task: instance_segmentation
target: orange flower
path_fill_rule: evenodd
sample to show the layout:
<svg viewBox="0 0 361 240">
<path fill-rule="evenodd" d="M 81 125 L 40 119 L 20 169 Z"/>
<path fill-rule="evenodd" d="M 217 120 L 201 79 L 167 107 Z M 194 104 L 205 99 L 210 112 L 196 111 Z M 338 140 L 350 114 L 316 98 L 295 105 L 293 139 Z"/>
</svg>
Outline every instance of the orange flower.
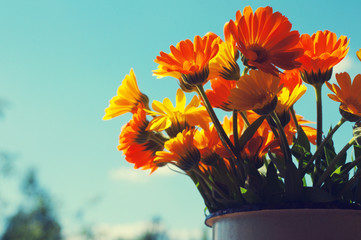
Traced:
<svg viewBox="0 0 361 240">
<path fill-rule="evenodd" d="M 239 12 L 237 12 L 236 21 L 230 20 L 228 24 L 226 24 L 224 29 L 226 38 L 234 39 L 237 47 L 243 55 L 242 59 L 245 65 L 252 68 L 256 68 L 276 76 L 279 71 L 276 67 L 288 70 L 298 68 L 301 64 L 295 60 L 303 54 L 303 49 L 298 47 L 299 37 L 298 31 L 290 31 L 292 26 L 288 19 L 280 13 L 278 12 L 273 13 L 273 9 L 271 7 L 259 8 L 253 13 L 252 8 L 248 6 L 243 10 L 243 15 Z"/>
<path fill-rule="evenodd" d="M 126 75 L 122 83 L 119 87 L 117 91 L 117 95 L 112 98 L 109 105 L 105 110 L 105 114 L 102 120 L 108 120 L 126 113 L 130 112 L 135 113 L 140 105 L 148 108 L 149 99 L 145 94 L 141 93 L 138 87 L 134 73 L 132 68 L 129 75 Z"/>
<path fill-rule="evenodd" d="M 280 147 L 279 143 L 275 143 L 274 141 L 275 137 L 267 121 L 264 121 L 258 129 L 257 131 L 258 135 L 263 136 L 267 136 L 266 144 L 270 146 L 272 152 L 279 154 L 281 153 Z M 314 123 L 307 120 L 304 120 L 302 116 L 296 114 L 296 117 L 299 125 L 301 126 L 305 133 L 311 143 L 316 144 L 316 136 L 317 130 L 314 128 L 303 124 L 307 124 Z M 289 145 L 291 145 L 295 136 L 297 132 L 297 129 L 295 125 L 294 121 L 289 121 L 289 122 L 285 127 L 284 125 L 284 129 Z M 253 112 L 252 111 L 248 111 L 247 113 L 247 117 L 250 123 L 253 123 L 259 116 Z"/>
<path fill-rule="evenodd" d="M 219 48 L 218 43 L 220 42 L 220 38 L 216 35 L 212 33 L 208 33 L 203 37 L 195 36 L 194 43 L 189 39 L 179 42 L 175 48 L 172 44 L 170 48 L 171 53 L 160 52 L 160 56 L 157 56 L 154 61 L 159 64 L 158 69 L 152 72 L 159 78 L 167 76 L 175 77 L 186 84 L 191 86 L 205 83 L 208 78 L 209 72 L 208 66 L 209 62 L 217 53 Z"/>
<path fill-rule="evenodd" d="M 357 56 L 360 61 L 361 61 L 361 47 L 356 53 Z"/>
<path fill-rule="evenodd" d="M 351 79 L 348 73 L 344 72 L 345 73 L 336 74 L 336 78 L 339 85 L 333 84 L 326 82 L 327 87 L 335 94 L 327 94 L 333 100 L 341 103 L 340 110 L 350 113 L 354 115 L 358 116 L 356 120 L 361 116 L 361 74 L 358 74 L 354 79 L 351 84 Z M 354 120 L 349 120 L 352 121 Z"/>
<path fill-rule="evenodd" d="M 231 89 L 235 88 L 236 84 L 236 81 L 228 80 L 221 78 L 210 79 L 212 89 L 208 89 L 206 90 L 206 94 L 212 106 L 212 107 L 219 108 L 225 111 L 229 111 L 233 110 L 233 109 L 229 107 L 230 103 L 228 99 L 229 95 L 230 95 Z"/>
<path fill-rule="evenodd" d="M 158 151 L 154 160 L 155 163 L 163 165 L 169 163 L 173 164 L 177 166 L 184 171 L 188 171 L 192 169 L 198 165 L 200 160 L 200 154 L 199 150 L 195 147 L 194 142 L 194 136 L 196 129 L 190 130 L 185 130 L 177 135 L 176 137 L 169 140 L 165 143 L 165 149 L 169 151 Z"/>
<path fill-rule="evenodd" d="M 332 68 L 344 58 L 349 50 L 348 45 L 348 40 L 346 36 L 341 36 L 338 40 L 335 33 L 325 30 L 327 31 L 319 31 L 314 34 L 310 36 L 306 34 L 301 35 L 300 44 L 305 50 L 304 55 L 298 59 L 302 64 L 300 69 L 302 76 L 303 80 L 307 83 L 314 85 L 319 84 L 323 84 L 324 82 L 329 80 L 332 74 Z"/>
<path fill-rule="evenodd" d="M 118 150 L 121 150 L 125 156 L 125 158 L 129 163 L 133 163 L 135 168 L 152 169 L 152 173 L 158 167 L 153 161 L 155 157 L 155 153 L 163 149 L 163 146 L 158 143 L 166 141 L 157 133 L 146 131 L 149 122 L 146 119 L 146 114 L 143 108 L 139 108 L 137 112 L 133 114 L 133 118 L 123 127 L 121 133 L 119 137 L 119 141 Z M 158 141 L 154 141 L 155 137 Z"/>
<path fill-rule="evenodd" d="M 313 123 L 313 122 L 303 119 L 303 116 L 299 115 L 296 114 L 297 121 L 299 125 L 300 126 L 301 126 L 306 135 L 308 139 L 312 144 L 316 145 L 317 132 L 318 131 L 314 128 L 303 124 L 308 124 Z M 297 132 L 297 129 L 295 124 L 294 121 L 290 121 L 284 128 L 284 129 L 289 145 L 291 145 L 295 136 Z"/>
<path fill-rule="evenodd" d="M 237 88 L 231 89 L 231 93 L 229 97 L 230 102 L 230 107 L 241 111 L 252 110 L 261 115 L 269 113 L 273 111 L 276 106 L 277 102 L 277 93 L 280 91 L 281 87 L 279 84 L 280 78 L 270 74 L 261 71 L 251 70 L 249 73 L 241 77 L 239 81 L 237 81 Z"/>
<path fill-rule="evenodd" d="M 241 153 L 241 157 L 242 159 L 246 159 L 254 164 L 256 168 L 260 168 L 263 164 L 263 158 L 267 153 L 271 146 L 273 147 L 274 144 L 266 144 L 266 140 L 267 138 L 266 136 L 256 135 L 251 138 L 246 144 L 244 148 L 242 149 Z M 272 143 L 278 143 L 278 141 L 272 141 Z M 276 144 L 275 147 L 279 148 Z"/>
</svg>

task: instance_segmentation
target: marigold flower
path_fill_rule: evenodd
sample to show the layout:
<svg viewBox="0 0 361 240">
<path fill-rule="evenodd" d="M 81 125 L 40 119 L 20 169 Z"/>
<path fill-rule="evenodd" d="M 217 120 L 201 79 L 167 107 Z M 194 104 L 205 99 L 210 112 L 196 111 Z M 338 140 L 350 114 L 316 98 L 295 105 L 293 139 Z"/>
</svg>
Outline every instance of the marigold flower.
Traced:
<svg viewBox="0 0 361 240">
<path fill-rule="evenodd" d="M 267 154 L 268 150 L 270 150 L 268 145 L 264 144 L 266 143 L 266 137 L 258 135 L 259 136 L 255 136 L 250 139 L 242 150 L 241 153 L 241 158 L 253 163 L 256 168 L 260 168 L 263 164 L 263 156 Z"/>
<path fill-rule="evenodd" d="M 281 79 L 280 83 L 283 87 L 277 95 L 278 101 L 275 111 L 277 114 L 283 126 L 285 126 L 290 120 L 289 109 L 303 96 L 307 89 L 307 88 L 302 82 L 299 71 L 293 70 L 291 71 L 286 71 L 280 75 Z"/>
<path fill-rule="evenodd" d="M 164 164 L 171 163 L 177 166 L 181 169 L 187 172 L 192 169 L 198 165 L 201 157 L 199 150 L 195 147 L 194 142 L 194 136 L 196 129 L 190 130 L 185 130 L 180 133 L 178 133 L 176 137 L 169 140 L 165 143 L 165 149 L 169 151 L 158 151 L 154 160 L 155 163 L 160 164 Z"/>
<path fill-rule="evenodd" d="M 239 81 L 237 81 L 237 88 L 231 89 L 231 93 L 229 97 L 230 105 L 231 108 L 236 109 L 240 111 L 252 110 L 261 115 L 265 115 L 271 112 L 275 109 L 277 102 L 277 93 L 280 91 L 281 87 L 279 84 L 280 78 L 270 74 L 261 71 L 251 70 L 249 73 L 241 77 Z"/>
<path fill-rule="evenodd" d="M 305 82 L 313 85 L 322 84 L 330 79 L 332 72 L 332 68 L 344 58 L 349 50 L 348 45 L 349 42 L 346 36 L 340 36 L 339 40 L 334 32 L 326 30 L 324 31 L 319 31 L 314 34 L 310 36 L 306 34 L 301 35 L 300 44 L 305 50 L 304 55 L 298 59 L 302 64 L 300 70 L 302 77 Z"/>
<path fill-rule="evenodd" d="M 131 69 L 129 75 L 126 75 L 122 83 L 118 88 L 117 95 L 112 98 L 109 105 L 105 110 L 105 114 L 102 120 L 108 120 L 126 113 L 130 112 L 135 113 L 140 105 L 148 108 L 149 99 L 145 94 L 141 93 L 138 87 L 133 69 Z"/>
<path fill-rule="evenodd" d="M 327 87 L 335 94 L 328 94 L 329 98 L 337 102 L 341 103 L 340 107 L 341 113 L 344 111 L 352 114 L 358 116 L 354 119 L 346 118 L 347 120 L 354 121 L 358 120 L 361 116 L 361 74 L 356 75 L 356 76 L 351 84 L 351 78 L 347 72 L 342 72 L 344 73 L 336 74 L 336 78 L 339 85 L 333 84 L 326 82 Z"/>
<path fill-rule="evenodd" d="M 312 144 L 316 145 L 317 133 L 317 129 L 314 128 L 310 126 L 304 125 L 307 124 L 315 123 L 304 119 L 303 116 L 296 114 L 296 118 L 299 125 L 302 128 L 308 139 Z M 294 122 L 295 121 L 290 121 L 284 128 L 285 133 L 287 138 L 288 144 L 291 145 L 297 132 L 297 128 Z"/>
<path fill-rule="evenodd" d="M 298 46 L 299 38 L 299 31 L 291 31 L 292 25 L 285 16 L 278 12 L 273 12 L 272 7 L 259 8 L 253 13 L 252 8 L 248 6 L 243 11 L 243 16 L 240 12 L 237 12 L 236 21 L 230 20 L 225 26 L 225 34 L 228 39 L 230 34 L 231 35 L 242 55 L 242 59 L 245 65 L 250 67 L 259 69 L 263 71 L 277 76 L 279 71 L 276 67 L 288 70 L 298 68 L 301 64 L 295 60 L 303 54 L 303 49 Z"/>
<path fill-rule="evenodd" d="M 361 47 L 356 53 L 357 56 L 360 61 L 361 61 Z"/>
<path fill-rule="evenodd" d="M 226 80 L 238 80 L 240 76 L 240 70 L 239 66 L 236 62 L 239 56 L 239 53 L 232 43 L 228 42 L 221 42 L 219 45 L 219 50 L 217 54 L 209 63 L 209 72 L 210 70 L 209 77 L 210 79 L 218 77 L 220 77 Z"/>
<path fill-rule="evenodd" d="M 149 123 L 146 118 L 146 113 L 143 108 L 139 108 L 137 112 L 133 114 L 133 118 L 123 127 L 121 133 L 119 137 L 119 141 L 118 150 L 123 151 L 125 158 L 129 163 L 133 163 L 135 168 L 152 169 L 152 173 L 158 167 L 153 161 L 155 157 L 155 153 L 163 149 L 163 147 L 161 143 L 165 141 L 160 134 L 148 131 L 146 129 Z"/>
<path fill-rule="evenodd" d="M 219 108 L 225 111 L 229 111 L 234 110 L 229 106 L 230 102 L 228 98 L 232 89 L 236 87 L 236 81 L 228 80 L 226 80 L 222 78 L 215 78 L 210 80 L 212 89 L 208 89 L 206 90 L 206 94 L 212 106 L 212 107 Z"/>
<path fill-rule="evenodd" d="M 159 64 L 158 69 L 152 72 L 159 78 L 169 76 L 174 77 L 185 83 L 187 85 L 192 85 L 204 84 L 208 78 L 209 74 L 208 64 L 211 59 L 216 56 L 219 46 L 220 38 L 216 35 L 212 33 L 208 33 L 203 37 L 195 36 L 194 43 L 189 39 L 179 42 L 176 47 L 170 46 L 171 53 L 160 52 L 160 56 L 157 56 L 154 61 Z"/>
<path fill-rule="evenodd" d="M 190 103 L 186 107 L 186 99 L 185 95 L 182 90 L 178 89 L 176 96 L 176 107 L 174 107 L 171 101 L 167 98 L 164 99 L 162 103 L 158 101 L 153 101 L 152 105 L 153 111 L 147 111 L 154 117 L 149 124 L 147 130 L 161 131 L 166 130 L 170 137 L 175 137 L 180 132 L 189 127 L 193 127 L 197 125 L 203 127 L 201 128 L 207 129 L 211 120 L 204 106 L 199 107 L 200 101 L 197 96 L 194 96 Z"/>
</svg>

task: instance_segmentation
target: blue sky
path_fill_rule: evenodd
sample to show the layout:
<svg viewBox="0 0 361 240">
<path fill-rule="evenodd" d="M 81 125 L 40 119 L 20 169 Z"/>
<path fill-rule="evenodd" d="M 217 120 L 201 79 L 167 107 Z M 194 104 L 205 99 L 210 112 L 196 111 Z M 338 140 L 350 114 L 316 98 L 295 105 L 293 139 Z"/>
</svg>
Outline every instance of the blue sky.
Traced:
<svg viewBox="0 0 361 240">
<path fill-rule="evenodd" d="M 91 205 L 83 220 L 99 231 L 128 234 L 125 229 L 139 226 L 157 216 L 162 217 L 165 226 L 174 237 L 182 231 L 195 239 L 204 225 L 203 202 L 192 182 L 184 176 L 166 170 L 152 175 L 133 168 L 116 149 L 121 126 L 132 117 L 127 115 L 108 121 L 101 121 L 105 108 L 126 74 L 133 68 L 137 77 L 140 89 L 153 100 L 162 100 L 165 96 L 174 101 L 178 81 L 170 78 L 156 79 L 150 72 L 158 67 L 153 61 L 160 51 L 169 52 L 169 46 L 187 38 L 192 39 L 196 35 L 203 35 L 210 31 L 222 36 L 224 23 L 235 18 L 235 12 L 250 4 L 254 10 L 258 7 L 269 5 L 289 18 L 295 31 L 312 34 L 318 30 L 331 30 L 338 35 L 347 35 L 350 39 L 350 48 L 348 56 L 333 72 L 348 71 L 352 77 L 361 72 L 361 65 L 354 54 L 361 46 L 361 2 L 357 0 L 340 2 L 335 0 L 327 1 L 227 1 L 199 0 L 169 1 L 126 1 L 116 0 L 98 1 L 16 0 L 1 1 L 0 16 L 0 98 L 8 102 L 4 117 L 0 122 L 1 149 L 16 154 L 17 178 L 29 167 L 37 167 L 40 182 L 56 200 L 57 212 L 68 238 L 74 237 L 79 230 L 75 216 L 79 209 Z M 6 210 L 7 214 L 13 212 L 20 200 L 16 181 L 0 182 L 1 188 L 10 204 Z M 315 121 L 314 91 L 309 85 L 307 94 L 296 107 L 297 112 L 311 120 Z M 324 97 L 325 129 L 339 120 L 338 106 Z M 351 125 L 346 125 L 340 139 L 351 137 Z M 179 235 L 178 239 L 190 239 Z"/>
</svg>

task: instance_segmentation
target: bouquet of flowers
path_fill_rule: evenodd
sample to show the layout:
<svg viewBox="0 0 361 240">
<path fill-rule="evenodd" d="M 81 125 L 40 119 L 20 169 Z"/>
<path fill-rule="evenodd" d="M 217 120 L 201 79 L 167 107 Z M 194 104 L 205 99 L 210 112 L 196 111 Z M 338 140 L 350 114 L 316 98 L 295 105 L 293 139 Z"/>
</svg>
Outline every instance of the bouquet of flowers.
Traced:
<svg viewBox="0 0 361 240">
<path fill-rule="evenodd" d="M 152 73 L 159 78 L 170 76 L 177 79 L 180 87 L 176 93 L 175 107 L 167 97 L 161 102 L 154 100 L 149 107 L 149 97 L 139 90 L 133 68 L 125 77 L 105 112 L 104 121 L 131 112 L 133 117 L 121 130 L 118 148 L 125 155 L 125 159 L 136 167 L 152 172 L 167 165 L 173 165 L 192 179 L 203 198 L 209 212 L 231 208 L 241 208 L 257 205 L 267 209 L 284 204 L 327 204 L 356 205 L 361 203 L 361 150 L 360 143 L 361 129 L 358 122 L 361 117 L 361 74 L 352 80 L 347 72 L 336 74 L 337 84 L 329 84 L 333 69 L 348 53 L 348 38 L 329 31 L 318 31 L 311 36 L 294 31 L 287 17 L 269 7 L 259 8 L 255 12 L 248 6 L 242 11 L 238 11 L 234 20 L 227 22 L 224 27 L 224 39 L 212 33 L 181 41 L 175 46 L 170 46 L 170 53 L 160 52 L 155 61 L 159 66 Z M 340 102 L 340 121 L 327 132 L 323 130 L 321 91 L 325 84 L 333 92 L 328 95 L 331 100 Z M 295 113 L 294 105 L 304 94 L 309 85 L 315 88 L 316 100 L 314 108 L 317 113 L 316 128 L 306 125 L 312 123 Z M 345 121 L 356 122 L 351 140 L 347 140 L 341 151 L 336 152 L 332 137 Z M 223 110 L 224 116 L 222 122 L 215 112 L 215 108 Z M 351 159 L 346 160 L 347 149 L 354 147 Z M 186 94 L 196 92 L 187 105 Z M 361 48 L 356 54 L 361 59 Z"/>
</svg>

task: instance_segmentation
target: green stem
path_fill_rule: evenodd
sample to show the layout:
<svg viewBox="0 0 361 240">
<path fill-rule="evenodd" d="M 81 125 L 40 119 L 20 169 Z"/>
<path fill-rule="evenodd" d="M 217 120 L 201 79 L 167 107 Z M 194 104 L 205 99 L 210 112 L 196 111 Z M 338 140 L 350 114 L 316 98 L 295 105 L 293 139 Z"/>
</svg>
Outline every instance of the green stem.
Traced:
<svg viewBox="0 0 361 240">
<path fill-rule="evenodd" d="M 322 142 L 318 148 L 317 148 L 315 153 L 314 154 L 307 163 L 305 167 L 303 173 L 302 171 L 302 175 L 303 177 L 306 173 L 309 167 L 318 156 L 319 158 L 319 155 L 328 141 L 332 138 L 333 134 L 337 131 L 342 124 L 346 122 L 347 121 L 343 118 L 340 119 L 340 120 L 333 129 L 329 132 L 327 136 Z"/>
<path fill-rule="evenodd" d="M 326 178 L 330 176 L 330 175 L 334 169 L 335 165 L 339 162 L 348 149 L 352 146 L 355 141 L 355 140 L 354 136 L 344 147 L 334 158 L 331 162 L 327 167 L 325 171 L 320 177 L 317 182 L 315 186 L 317 188 L 319 188 Z"/>
<path fill-rule="evenodd" d="M 317 132 L 316 145 L 316 149 L 319 149 L 320 144 L 321 146 L 322 138 L 322 84 L 316 84 L 318 85 L 314 85 L 315 89 L 316 100 L 317 110 Z M 316 160 L 315 164 L 314 169 L 313 179 L 317 181 L 318 177 L 319 177 L 321 165 L 321 161 L 320 157 L 317 157 Z"/>
<path fill-rule="evenodd" d="M 342 170 L 341 174 L 344 174 L 342 175 L 346 174 L 353 168 L 358 164 L 361 162 L 361 156 L 359 156 L 359 157 L 354 160 L 354 161 L 350 163 Z"/>
<path fill-rule="evenodd" d="M 239 165 L 237 161 L 238 159 L 238 152 L 237 152 L 235 147 L 230 140 L 225 132 L 214 111 L 205 93 L 204 89 L 202 85 L 196 85 L 197 91 L 203 102 L 217 131 L 221 141 L 224 146 L 229 153 L 230 153 L 231 157 L 232 164 L 230 164 L 233 175 L 238 179 L 239 176 L 241 183 L 239 184 L 243 184 L 245 180 L 245 177 L 243 173 L 243 169 Z M 238 167 L 238 172 L 236 167 L 236 166 Z"/>
<path fill-rule="evenodd" d="M 223 144 L 226 148 L 233 158 L 237 159 L 236 150 L 232 143 L 225 132 L 214 111 L 207 97 L 203 87 L 202 85 L 197 85 L 197 91 L 203 102 L 207 110 L 216 129 Z"/>
<path fill-rule="evenodd" d="M 354 176 L 347 182 L 343 189 L 339 192 L 337 196 L 339 197 L 343 196 L 345 192 L 349 190 L 353 185 L 355 182 L 361 178 L 361 170 L 359 169 L 358 169 Z"/>
<path fill-rule="evenodd" d="M 276 113 L 273 111 L 270 115 L 276 124 L 281 142 L 282 149 L 285 156 L 285 160 L 287 163 L 291 163 L 292 162 L 292 158 L 290 149 L 288 143 L 283 127 Z"/>
<path fill-rule="evenodd" d="M 241 111 L 243 112 L 240 112 L 242 119 L 243 119 L 246 126 L 247 127 L 251 126 L 250 125 L 250 123 L 249 122 L 245 111 Z"/>
<path fill-rule="evenodd" d="M 237 110 L 233 110 L 233 134 L 235 147 L 237 154 L 240 150 L 240 146 L 238 132 L 238 112 Z"/>
<path fill-rule="evenodd" d="M 297 117 L 296 116 L 295 111 L 292 105 L 289 110 L 291 114 L 292 119 L 296 127 L 298 133 L 299 129 L 299 127 L 300 127 L 298 123 Z"/>
<path fill-rule="evenodd" d="M 315 86 L 316 97 L 317 111 L 317 139 L 316 143 L 318 148 L 321 144 L 322 140 L 322 90 L 322 85 L 320 84 Z"/>
<path fill-rule="evenodd" d="M 202 174 L 203 173 L 199 171 L 201 170 L 195 169 L 191 170 L 198 175 L 208 186 L 216 192 L 224 199 L 229 199 L 218 186 L 211 181 L 207 177 Z M 208 176 L 210 176 L 209 174 Z"/>
</svg>

